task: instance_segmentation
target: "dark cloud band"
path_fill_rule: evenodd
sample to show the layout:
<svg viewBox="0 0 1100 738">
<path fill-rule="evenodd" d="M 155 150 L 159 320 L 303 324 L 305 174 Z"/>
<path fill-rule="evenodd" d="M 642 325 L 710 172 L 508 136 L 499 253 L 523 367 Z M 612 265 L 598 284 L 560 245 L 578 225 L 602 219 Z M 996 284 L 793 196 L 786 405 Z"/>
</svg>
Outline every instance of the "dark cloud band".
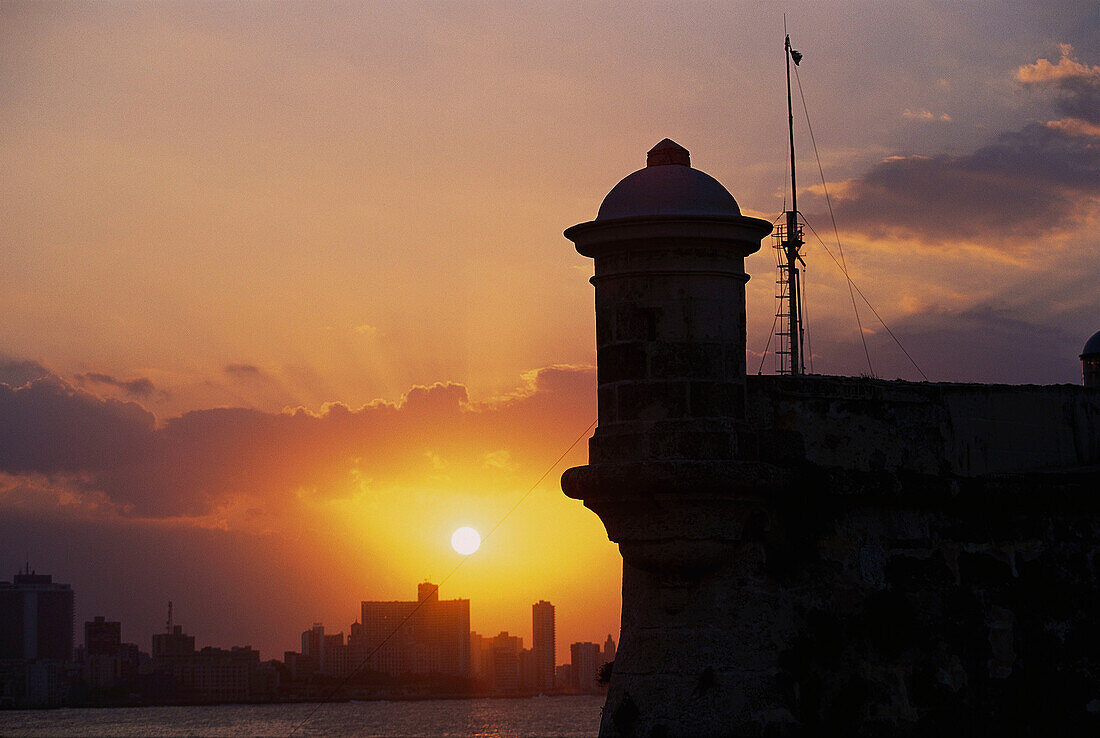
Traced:
<svg viewBox="0 0 1100 738">
<path fill-rule="evenodd" d="M 284 504 L 302 489 L 323 497 L 343 497 L 358 491 L 352 479 L 368 479 L 377 490 L 422 483 L 426 451 L 454 459 L 456 467 L 481 468 L 484 457 L 504 449 L 521 461 L 531 453 L 541 462 L 540 448 L 554 447 L 594 416 L 594 373 L 590 367 L 547 367 L 527 376 L 525 389 L 492 404 L 471 404 L 465 386 L 448 382 L 413 388 L 399 403 L 375 402 L 355 411 L 341 404 L 328 405 L 323 412 L 268 413 L 244 408 L 220 408 L 192 411 L 157 425 L 154 416 L 136 403 L 98 397 L 51 375 L 17 388 L 0 384 L 0 472 L 62 478 L 91 492 L 105 494 L 116 507 L 149 517 L 202 515 L 237 497 L 253 498 L 273 507 Z"/>
</svg>

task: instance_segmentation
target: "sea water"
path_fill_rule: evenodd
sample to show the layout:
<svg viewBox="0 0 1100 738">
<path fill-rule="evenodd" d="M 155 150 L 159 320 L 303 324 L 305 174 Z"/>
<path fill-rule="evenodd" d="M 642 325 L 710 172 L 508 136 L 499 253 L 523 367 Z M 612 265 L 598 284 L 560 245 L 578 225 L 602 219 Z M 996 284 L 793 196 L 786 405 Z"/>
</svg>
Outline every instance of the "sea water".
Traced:
<svg viewBox="0 0 1100 738">
<path fill-rule="evenodd" d="M 0 736 L 68 737 L 191 736 L 246 738 L 253 736 L 286 738 L 305 736 L 416 738 L 576 738 L 596 736 L 604 697 L 590 696 L 485 699 L 197 706 L 0 711 Z"/>
</svg>

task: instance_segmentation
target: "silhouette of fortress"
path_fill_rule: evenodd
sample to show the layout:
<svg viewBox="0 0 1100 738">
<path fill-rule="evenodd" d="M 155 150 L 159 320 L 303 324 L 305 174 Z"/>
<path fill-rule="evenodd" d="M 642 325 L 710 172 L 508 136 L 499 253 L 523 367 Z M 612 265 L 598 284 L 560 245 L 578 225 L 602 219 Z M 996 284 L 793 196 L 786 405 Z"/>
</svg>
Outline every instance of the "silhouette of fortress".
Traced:
<svg viewBox="0 0 1100 738">
<path fill-rule="evenodd" d="M 690 166 L 688 151 L 666 139 L 649 152 L 647 167 L 627 176 L 605 197 L 595 220 L 565 230 L 580 253 L 594 259 L 599 421 L 586 465 L 563 474 L 562 489 L 598 514 L 624 557 L 622 629 L 600 736 L 937 735 L 1096 734 L 1100 713 L 1099 525 L 1100 466 L 1100 388 L 926 383 L 823 376 L 746 376 L 745 257 L 757 251 L 772 225 L 743 215 L 723 185 Z"/>
</svg>

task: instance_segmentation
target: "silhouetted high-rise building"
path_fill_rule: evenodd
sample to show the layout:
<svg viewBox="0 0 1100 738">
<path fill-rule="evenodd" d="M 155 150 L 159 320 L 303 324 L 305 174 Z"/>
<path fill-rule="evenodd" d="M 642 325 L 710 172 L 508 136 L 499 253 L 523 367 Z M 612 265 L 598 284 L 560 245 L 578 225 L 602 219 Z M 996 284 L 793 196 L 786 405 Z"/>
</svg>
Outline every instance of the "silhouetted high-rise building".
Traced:
<svg viewBox="0 0 1100 738">
<path fill-rule="evenodd" d="M 521 637 L 511 635 L 506 631 L 499 633 L 491 642 L 492 664 L 492 689 L 495 694 L 516 694 L 520 686 L 520 656 L 523 649 Z"/>
<path fill-rule="evenodd" d="M 555 607 L 549 602 L 540 600 L 532 606 L 532 627 L 533 631 L 532 646 L 535 675 L 535 687 L 544 693 L 553 690 L 555 685 Z"/>
<path fill-rule="evenodd" d="M 439 600 L 437 585 L 425 582 L 418 586 L 418 601 L 361 602 L 361 623 L 352 626 L 353 653 L 372 654 L 364 667 L 364 671 L 380 672 L 396 676 L 406 674 L 435 674 L 468 678 L 470 674 L 470 638 L 469 599 Z"/>
<path fill-rule="evenodd" d="M 322 672 L 331 676 L 344 676 L 356 666 L 349 663 L 347 646 L 346 646 L 343 632 L 335 634 L 325 634 L 323 645 L 323 663 Z"/>
<path fill-rule="evenodd" d="M 603 663 L 614 661 L 616 653 L 616 643 L 610 633 L 605 642 L 601 655 Z"/>
<path fill-rule="evenodd" d="M 195 653 L 195 637 L 182 632 L 182 626 L 175 625 L 169 633 L 152 634 L 152 655 L 153 659 L 162 658 L 169 658 L 189 656 Z"/>
<path fill-rule="evenodd" d="M 15 575 L 13 583 L 0 582 L 0 659 L 69 661 L 73 657 L 74 593 L 68 584 L 52 583 L 52 575 L 39 575 L 30 571 Z"/>
<path fill-rule="evenodd" d="M 189 668 L 180 674 L 180 696 L 187 700 L 218 702 L 248 701 L 260 691 L 259 668 L 259 652 L 247 646 L 235 647 L 228 650 L 210 647 L 205 647 L 188 658 Z"/>
<path fill-rule="evenodd" d="M 200 650 L 195 650 L 195 637 L 184 633 L 181 626 L 173 625 L 170 632 L 152 635 L 152 649 L 151 670 L 166 679 L 166 698 L 199 702 L 222 702 L 247 701 L 255 698 L 262 690 L 259 674 L 259 652 L 248 646 L 235 646 L 228 650 L 214 647 L 205 647 Z"/>
<path fill-rule="evenodd" d="M 490 649 L 489 645 L 491 640 L 475 632 L 470 633 L 470 672 L 472 677 L 479 680 L 487 681 L 491 679 L 491 671 L 489 663 Z"/>
<path fill-rule="evenodd" d="M 601 656 L 600 646 L 595 643 L 584 642 L 571 644 L 570 648 L 571 656 L 571 672 L 572 686 L 582 692 L 595 692 L 599 690 L 596 680 L 598 668 L 601 664 L 600 654 Z"/>
<path fill-rule="evenodd" d="M 325 637 L 323 624 L 315 623 L 310 629 L 301 633 L 301 652 L 302 660 L 299 667 L 307 665 L 305 670 L 322 673 L 325 671 L 324 652 L 324 643 Z"/>
<path fill-rule="evenodd" d="M 121 642 L 121 623 L 117 621 L 108 621 L 102 616 L 95 616 L 94 620 L 84 622 L 84 641 L 82 662 L 82 675 L 86 683 L 93 688 L 110 689 L 134 679 L 140 663 L 139 648 L 134 644 Z"/>
<path fill-rule="evenodd" d="M 106 621 L 104 616 L 95 616 L 94 621 L 84 622 L 84 653 L 86 657 L 98 655 L 114 655 L 119 650 L 121 643 L 121 623 L 117 621 Z"/>
<path fill-rule="evenodd" d="M 562 664 L 555 667 L 555 684 L 558 689 L 571 689 L 573 684 L 572 677 L 572 669 L 571 664 Z"/>
<path fill-rule="evenodd" d="M 418 584 L 418 602 L 428 601 L 439 602 L 438 585 L 426 581 Z"/>
<path fill-rule="evenodd" d="M 534 660 L 532 650 L 523 648 L 523 639 L 504 631 L 494 637 L 484 637 L 476 633 L 471 633 L 471 674 L 494 694 L 501 695 L 513 695 L 519 693 L 530 693 L 535 689 Z"/>
<path fill-rule="evenodd" d="M 519 686 L 521 693 L 531 693 L 536 689 L 535 682 L 535 677 L 534 658 L 532 649 L 526 648 L 519 651 Z"/>
</svg>

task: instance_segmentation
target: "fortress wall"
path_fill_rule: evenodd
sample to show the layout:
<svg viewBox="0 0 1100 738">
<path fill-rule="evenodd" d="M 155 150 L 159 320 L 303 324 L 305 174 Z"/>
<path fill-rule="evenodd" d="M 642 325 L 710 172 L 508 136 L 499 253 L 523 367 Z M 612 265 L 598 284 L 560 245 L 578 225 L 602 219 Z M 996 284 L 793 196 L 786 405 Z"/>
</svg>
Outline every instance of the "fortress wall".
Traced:
<svg viewBox="0 0 1100 738">
<path fill-rule="evenodd" d="M 1100 727 L 1100 627 L 1095 603 L 1100 602 L 1100 523 L 1096 472 L 1012 475 L 1007 479 L 962 479 L 956 496 L 924 495 L 926 480 L 901 478 L 898 496 L 873 496 L 882 473 L 856 473 L 842 478 L 817 478 L 813 466 L 771 494 L 711 501 L 711 516 L 729 527 L 729 535 L 712 542 L 722 550 L 712 566 L 703 569 L 650 565 L 631 555 L 624 562 L 622 641 L 600 733 L 605 737 L 696 736 L 815 736 L 1096 735 Z M 675 517 L 682 500 L 631 500 L 636 513 Z M 683 540 L 666 543 L 666 566 L 688 551 Z"/>
<path fill-rule="evenodd" d="M 763 530 L 747 535 L 733 560 L 760 562 L 750 578 L 737 566 L 718 574 L 713 586 L 738 603 L 727 615 L 735 622 L 767 602 L 769 611 L 758 613 L 757 637 L 775 645 L 771 670 L 758 682 L 734 671 L 729 687 L 751 683 L 769 699 L 745 712 L 755 717 L 757 734 L 767 734 L 767 722 L 782 723 L 781 735 L 1086 735 L 1100 728 L 1100 643 L 1095 602 L 1100 601 L 1100 541 L 1095 506 L 1067 509 L 1056 502 L 1063 489 L 1035 488 L 1031 505 L 988 505 L 981 495 L 962 494 L 951 506 L 909 506 L 895 500 L 877 504 L 832 497 L 817 504 L 791 497 L 770 507 L 774 516 Z M 744 722 L 732 735 L 753 735 L 755 730 Z"/>
<path fill-rule="evenodd" d="M 931 383 L 874 380 L 869 378 L 752 376 L 748 378 L 747 420 L 761 432 L 761 458 L 793 461 L 801 458 L 820 466 L 862 471 L 914 472 L 920 474 L 974 477 L 990 474 L 1066 469 L 1100 464 L 1100 391 L 1071 385 L 1025 386 Z"/>
<path fill-rule="evenodd" d="M 1100 735 L 1100 412 L 1100 390 L 1068 386 L 1030 387 L 924 383 L 836 377 L 745 377 L 744 258 L 758 250 L 772 224 L 742 215 L 731 195 L 712 177 L 691 168 L 687 150 L 666 139 L 647 154 L 647 167 L 625 177 L 606 197 L 595 220 L 566 230 L 581 254 L 594 258 L 599 423 L 590 442 L 589 464 L 564 472 L 562 490 L 597 513 L 623 557 L 622 631 L 600 728 L 601 738 L 696 738 L 708 736 L 819 736 Z"/>
</svg>

